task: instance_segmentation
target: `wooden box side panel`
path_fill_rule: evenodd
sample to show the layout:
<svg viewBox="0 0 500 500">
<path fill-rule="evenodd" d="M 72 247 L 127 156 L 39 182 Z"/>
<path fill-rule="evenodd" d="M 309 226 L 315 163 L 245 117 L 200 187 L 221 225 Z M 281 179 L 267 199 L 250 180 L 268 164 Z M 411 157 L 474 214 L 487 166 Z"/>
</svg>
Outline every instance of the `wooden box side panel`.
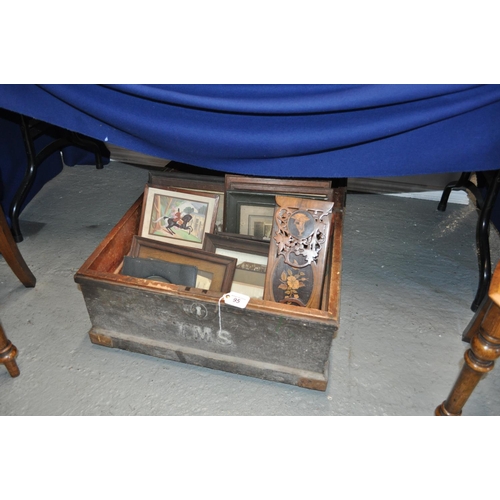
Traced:
<svg viewBox="0 0 500 500">
<path fill-rule="evenodd" d="M 339 188 L 335 190 L 334 211 L 332 223 L 333 235 L 329 279 L 329 283 L 325 283 L 327 292 L 327 305 L 326 309 L 331 316 L 333 321 L 338 325 L 340 318 L 341 279 L 342 277 L 342 258 L 343 236 L 343 227 L 345 204 L 346 188 Z"/>
<path fill-rule="evenodd" d="M 133 337 L 137 343 L 154 341 L 159 344 L 177 345 L 181 348 L 193 348 L 238 358 L 285 366 L 323 374 L 328 358 L 335 331 L 332 324 L 301 320 L 288 316 L 282 316 L 221 305 L 220 324 L 218 305 L 189 297 L 132 288 L 118 284 L 104 283 L 86 277 L 80 283 L 92 324 L 95 330 L 108 332 L 109 336 L 119 337 L 125 335 Z"/>
</svg>

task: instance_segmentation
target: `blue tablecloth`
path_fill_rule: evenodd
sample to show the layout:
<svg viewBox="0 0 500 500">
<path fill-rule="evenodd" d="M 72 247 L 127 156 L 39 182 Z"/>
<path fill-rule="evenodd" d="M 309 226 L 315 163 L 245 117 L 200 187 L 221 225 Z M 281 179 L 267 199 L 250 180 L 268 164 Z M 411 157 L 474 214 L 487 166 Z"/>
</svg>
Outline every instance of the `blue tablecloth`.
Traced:
<svg viewBox="0 0 500 500">
<path fill-rule="evenodd" d="M 147 154 L 226 172 L 282 177 L 368 177 L 498 169 L 500 164 L 500 85 L 0 85 L 0 107 L 40 119 L 106 142 Z"/>
<path fill-rule="evenodd" d="M 486 171 L 500 168 L 500 85 L 0 85 L 0 108 L 39 119 L 93 138 L 142 153 L 225 172 L 276 177 L 321 177 L 330 178 L 392 176 L 467 171 Z M 15 132 L 8 133 L 9 124 L 0 118 L 0 194 L 5 212 L 18 185 L 25 164 L 24 147 Z M 59 172 L 61 162 L 41 170 L 27 202 L 43 184 Z"/>
</svg>

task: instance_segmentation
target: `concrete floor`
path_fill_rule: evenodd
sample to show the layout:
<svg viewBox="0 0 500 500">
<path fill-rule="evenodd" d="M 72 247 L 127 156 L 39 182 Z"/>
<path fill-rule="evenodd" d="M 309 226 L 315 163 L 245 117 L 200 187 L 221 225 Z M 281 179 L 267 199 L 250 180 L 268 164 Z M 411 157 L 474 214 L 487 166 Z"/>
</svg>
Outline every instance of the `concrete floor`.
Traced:
<svg viewBox="0 0 500 500">
<path fill-rule="evenodd" d="M 92 345 L 86 335 L 91 325 L 81 292 L 72 279 L 76 271 L 143 190 L 147 177 L 147 170 L 115 162 L 98 171 L 92 166 L 65 167 L 64 172 L 45 186 L 23 212 L 20 223 L 26 238 L 18 247 L 38 280 L 35 289 L 24 288 L 2 259 L 0 263 L 0 317 L 6 333 L 19 350 L 18 363 L 22 374 L 13 380 L 0 366 L 0 415 L 22 416 L 99 415 L 280 415 L 285 416 L 430 415 L 446 397 L 460 369 L 466 345 L 461 340 L 462 331 L 473 315 L 470 307 L 476 290 L 478 273 L 475 245 L 476 212 L 472 206 L 450 205 L 445 213 L 436 211 L 436 202 L 376 195 L 348 194 L 345 219 L 340 330 L 332 345 L 329 384 L 324 393 Z M 500 415 L 500 372 L 493 370 L 481 382 L 464 408 L 464 415 Z M 497 232 L 491 235 L 493 263 L 500 257 Z"/>
</svg>

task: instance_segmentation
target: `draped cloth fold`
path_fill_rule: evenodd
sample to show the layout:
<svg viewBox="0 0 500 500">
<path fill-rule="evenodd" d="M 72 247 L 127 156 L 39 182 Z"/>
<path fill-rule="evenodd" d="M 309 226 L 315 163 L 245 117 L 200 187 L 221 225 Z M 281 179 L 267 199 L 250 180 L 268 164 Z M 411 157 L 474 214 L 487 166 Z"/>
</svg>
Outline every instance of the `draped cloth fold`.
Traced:
<svg viewBox="0 0 500 500">
<path fill-rule="evenodd" d="M 225 172 L 276 177 L 374 177 L 499 169 L 500 162 L 500 85 L 0 85 L 0 107 L 46 121 L 93 138 L 145 154 Z"/>
</svg>

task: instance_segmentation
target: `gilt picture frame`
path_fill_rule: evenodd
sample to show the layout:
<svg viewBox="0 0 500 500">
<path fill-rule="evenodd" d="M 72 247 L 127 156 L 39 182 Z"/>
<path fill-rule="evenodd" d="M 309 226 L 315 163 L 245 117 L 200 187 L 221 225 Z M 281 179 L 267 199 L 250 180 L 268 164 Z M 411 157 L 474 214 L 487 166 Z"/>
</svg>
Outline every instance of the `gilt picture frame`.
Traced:
<svg viewBox="0 0 500 500">
<path fill-rule="evenodd" d="M 219 202 L 219 195 L 215 193 L 204 193 L 172 188 L 166 189 L 146 185 L 144 192 L 144 199 L 138 236 L 177 245 L 202 249 L 205 234 L 214 232 Z"/>
</svg>

